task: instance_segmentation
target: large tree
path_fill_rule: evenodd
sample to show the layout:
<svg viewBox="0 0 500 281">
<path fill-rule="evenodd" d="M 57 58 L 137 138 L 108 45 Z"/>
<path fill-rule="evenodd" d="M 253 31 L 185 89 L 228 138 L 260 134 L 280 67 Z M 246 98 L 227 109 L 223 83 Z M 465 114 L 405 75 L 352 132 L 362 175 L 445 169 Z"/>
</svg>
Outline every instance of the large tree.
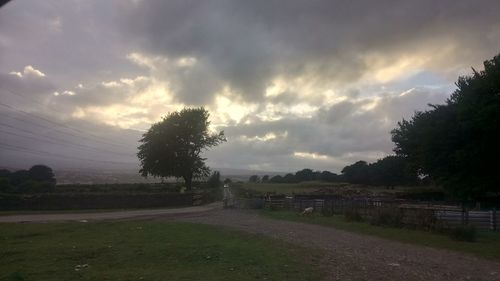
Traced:
<svg viewBox="0 0 500 281">
<path fill-rule="evenodd" d="M 353 164 L 344 167 L 341 172 L 344 180 L 351 183 L 361 184 L 365 184 L 368 182 L 369 178 L 369 170 L 368 163 L 364 161 L 358 161 Z"/>
<path fill-rule="evenodd" d="M 149 175 L 156 177 L 170 177 L 183 178 L 187 189 L 191 190 L 193 178 L 207 177 L 210 173 L 210 169 L 205 164 L 205 158 L 201 157 L 202 152 L 223 142 L 226 141 L 223 131 L 212 134 L 209 131 L 209 112 L 203 108 L 186 108 L 178 112 L 171 113 L 165 117 L 160 122 L 153 124 L 149 130 L 145 133 L 140 141 L 142 144 L 138 147 L 139 151 L 137 155 L 141 163 L 140 173 L 145 177 Z"/>
<path fill-rule="evenodd" d="M 49 167 L 45 165 L 34 165 L 28 170 L 30 179 L 35 181 L 48 183 L 51 184 L 55 185 L 56 181 L 55 176 L 53 170 Z"/>
<path fill-rule="evenodd" d="M 396 146 L 394 151 L 399 155 L 404 156 L 423 174 L 429 175 L 438 183 L 442 185 L 458 198 L 464 201 L 476 199 L 488 192 L 499 192 L 500 173 L 498 173 L 496 165 L 500 156 L 500 56 L 496 56 L 491 60 L 484 62 L 484 70 L 479 72 L 474 69 L 472 75 L 459 78 L 456 84 L 457 88 L 444 105 L 431 105 L 431 109 L 417 113 L 409 120 L 402 120 L 392 132 L 392 139 Z"/>
<path fill-rule="evenodd" d="M 397 185 L 406 185 L 417 184 L 419 180 L 418 176 L 415 170 L 408 165 L 408 161 L 403 157 L 394 155 L 390 155 L 378 160 L 374 163 L 369 164 L 369 184 L 376 185 L 384 185 L 389 187 L 393 187 Z"/>
</svg>

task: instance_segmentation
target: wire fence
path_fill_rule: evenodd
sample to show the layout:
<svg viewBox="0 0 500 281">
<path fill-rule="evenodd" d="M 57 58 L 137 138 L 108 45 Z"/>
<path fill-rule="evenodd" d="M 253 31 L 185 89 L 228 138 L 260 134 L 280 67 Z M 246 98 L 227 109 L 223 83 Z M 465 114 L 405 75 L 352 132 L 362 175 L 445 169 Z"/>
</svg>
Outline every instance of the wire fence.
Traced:
<svg viewBox="0 0 500 281">
<path fill-rule="evenodd" d="M 243 208 L 268 208 L 272 210 L 286 210 L 300 212 L 307 208 L 313 208 L 314 212 L 321 213 L 328 215 L 342 215 L 348 212 L 355 213 L 368 220 L 385 212 L 397 212 L 403 224 L 421 227 L 428 227 L 437 225 L 442 228 L 449 228 L 464 225 L 470 225 L 481 230 L 485 230 L 498 231 L 500 224 L 500 216 L 496 209 L 478 211 L 474 210 L 463 209 L 459 206 L 451 205 L 442 205 L 431 203 L 414 202 L 401 200 L 392 200 L 376 198 L 369 198 L 347 199 L 338 197 L 322 198 L 302 198 L 299 196 L 292 197 L 280 196 L 269 196 L 264 198 L 255 198 L 239 199 L 236 207 Z"/>
</svg>

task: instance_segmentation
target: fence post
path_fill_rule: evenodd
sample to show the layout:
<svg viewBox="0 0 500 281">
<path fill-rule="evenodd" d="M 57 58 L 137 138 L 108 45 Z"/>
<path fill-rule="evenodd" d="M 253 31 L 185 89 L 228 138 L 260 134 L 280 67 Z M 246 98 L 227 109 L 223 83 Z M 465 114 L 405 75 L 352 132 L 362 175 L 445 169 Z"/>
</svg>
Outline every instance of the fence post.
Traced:
<svg viewBox="0 0 500 281">
<path fill-rule="evenodd" d="M 496 231 L 497 227 L 496 222 L 496 210 L 495 208 L 492 210 L 490 210 L 490 229 L 494 231 Z"/>
</svg>

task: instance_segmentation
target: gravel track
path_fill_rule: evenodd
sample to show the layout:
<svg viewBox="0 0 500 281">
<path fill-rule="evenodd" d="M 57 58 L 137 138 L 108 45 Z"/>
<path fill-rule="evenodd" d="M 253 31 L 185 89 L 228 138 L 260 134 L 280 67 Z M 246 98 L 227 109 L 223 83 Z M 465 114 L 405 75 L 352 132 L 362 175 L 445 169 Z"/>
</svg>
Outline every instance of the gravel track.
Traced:
<svg viewBox="0 0 500 281">
<path fill-rule="evenodd" d="M 293 243 L 316 250 L 321 257 L 320 267 L 325 273 L 325 280 L 470 280 L 500 280 L 500 263 L 456 252 L 400 243 L 366 235 L 362 235 L 317 225 L 271 219 L 260 216 L 257 212 L 238 210 L 223 210 L 218 202 L 210 205 L 175 209 L 168 209 L 80 213 L 36 214 L 31 214 L 0 216 L 0 222 L 35 222 L 93 220 L 142 220 L 165 221 L 180 221 L 224 226 L 251 233 L 264 235 Z M 312 257 L 303 257 L 307 259 Z"/>
<path fill-rule="evenodd" d="M 226 226 L 251 233 L 260 234 L 287 241 L 318 250 L 322 257 L 321 266 L 326 274 L 325 280 L 486 280 L 500 280 L 500 263 L 495 262 L 456 252 L 400 243 L 371 236 L 356 234 L 329 227 L 325 227 L 317 225 L 270 219 L 259 216 L 256 212 L 236 210 L 216 210 L 207 212 L 157 218 L 153 220 L 172 220 Z"/>
</svg>

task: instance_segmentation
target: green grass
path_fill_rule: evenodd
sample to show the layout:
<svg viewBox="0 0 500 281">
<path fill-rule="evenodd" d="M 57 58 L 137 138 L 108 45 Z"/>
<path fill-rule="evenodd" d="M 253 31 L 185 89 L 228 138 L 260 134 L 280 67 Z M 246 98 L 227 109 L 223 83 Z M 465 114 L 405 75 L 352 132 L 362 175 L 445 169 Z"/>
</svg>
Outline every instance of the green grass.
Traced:
<svg viewBox="0 0 500 281">
<path fill-rule="evenodd" d="M 291 183 L 252 183 L 246 182 L 241 185 L 242 188 L 254 190 L 260 192 L 275 192 L 279 194 L 283 194 L 304 193 L 312 192 L 322 187 L 332 187 L 335 183 L 319 182 L 313 182 Z"/>
<path fill-rule="evenodd" d="M 70 223 L 48 224 L 0 224 L 0 280 L 176 280 L 319 280 L 318 270 L 312 265 L 316 257 L 304 248 L 292 247 L 288 244 L 277 240 L 211 226 L 183 223 L 125 222 L 112 223 Z M 85 264 L 89 266 L 76 270 L 76 266 Z"/>
<path fill-rule="evenodd" d="M 262 193 L 269 192 L 275 192 L 278 194 L 285 194 L 290 195 L 294 193 L 310 193 L 321 189 L 325 192 L 332 194 L 347 195 L 357 194 L 374 195 L 380 195 L 384 194 L 389 195 L 393 195 L 397 193 L 418 192 L 422 190 L 422 187 L 415 187 L 397 186 L 393 189 L 388 189 L 383 186 L 372 186 L 335 182 L 309 181 L 311 182 L 289 183 L 251 183 L 249 182 L 234 184 L 234 186 L 257 191 Z M 429 190 L 429 187 L 425 187 L 423 190 Z M 436 189 L 430 189 L 434 191 Z"/>
<path fill-rule="evenodd" d="M 126 208 L 104 209 L 85 209 L 63 210 L 18 210 L 0 211 L 0 216 L 23 215 L 28 215 L 49 214 L 62 214 L 85 213 L 103 213 L 114 212 L 129 211 L 150 210 L 154 210 L 175 209 L 179 208 L 194 207 L 190 205 L 188 206 L 174 206 L 142 208 Z"/>
<path fill-rule="evenodd" d="M 286 211 L 266 211 L 261 212 L 262 215 L 270 218 L 277 219 L 316 224 L 362 234 L 371 235 L 400 242 L 418 245 L 451 250 L 472 254 L 477 256 L 500 261 L 500 233 L 496 232 L 479 232 L 477 241 L 473 243 L 453 240 L 446 235 L 416 230 L 373 226 L 366 222 L 347 222 L 344 218 L 344 216 L 338 215 L 327 217 L 317 214 L 310 216 L 301 216 L 298 213 Z"/>
</svg>

